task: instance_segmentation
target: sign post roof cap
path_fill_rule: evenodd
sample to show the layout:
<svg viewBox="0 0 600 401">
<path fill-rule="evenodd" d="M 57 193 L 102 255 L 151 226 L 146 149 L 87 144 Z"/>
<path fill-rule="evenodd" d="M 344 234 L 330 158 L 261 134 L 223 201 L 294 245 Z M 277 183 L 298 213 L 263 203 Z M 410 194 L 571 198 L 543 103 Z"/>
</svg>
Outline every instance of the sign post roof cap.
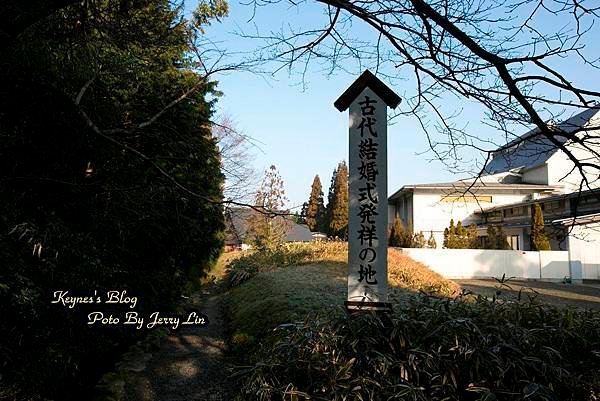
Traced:
<svg viewBox="0 0 600 401">
<path fill-rule="evenodd" d="M 380 97 L 385 102 L 387 106 L 393 109 L 397 107 L 401 100 L 399 96 L 384 83 L 368 70 L 365 70 L 344 92 L 334 103 L 334 106 L 341 112 L 345 111 L 350 105 L 360 94 L 367 86 Z"/>
</svg>

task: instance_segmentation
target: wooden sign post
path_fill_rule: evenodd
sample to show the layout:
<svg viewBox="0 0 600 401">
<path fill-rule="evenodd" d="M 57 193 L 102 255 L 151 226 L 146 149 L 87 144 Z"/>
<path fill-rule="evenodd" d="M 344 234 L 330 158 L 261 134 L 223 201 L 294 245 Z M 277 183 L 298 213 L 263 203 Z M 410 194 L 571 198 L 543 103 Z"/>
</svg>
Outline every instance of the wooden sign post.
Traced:
<svg viewBox="0 0 600 401">
<path fill-rule="evenodd" d="M 389 309 L 387 293 L 387 239 L 388 221 L 387 198 L 387 107 L 396 108 L 401 99 L 392 90 L 367 70 L 335 101 L 334 106 L 341 112 L 349 108 L 349 184 L 348 269 L 348 295 L 345 307 L 350 310 L 384 310 Z"/>
</svg>

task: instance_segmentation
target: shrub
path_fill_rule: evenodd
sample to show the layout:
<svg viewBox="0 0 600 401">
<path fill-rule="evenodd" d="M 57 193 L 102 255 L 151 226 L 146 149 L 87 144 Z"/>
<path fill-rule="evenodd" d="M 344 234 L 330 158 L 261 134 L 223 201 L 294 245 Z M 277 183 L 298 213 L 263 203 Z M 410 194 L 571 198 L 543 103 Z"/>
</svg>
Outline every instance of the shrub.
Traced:
<svg viewBox="0 0 600 401">
<path fill-rule="evenodd" d="M 537 203 L 533 205 L 533 209 L 531 226 L 531 249 L 537 251 L 544 251 L 551 250 L 551 246 L 548 238 L 545 231 L 544 224 L 544 219 L 542 210 L 540 205 Z"/>
<path fill-rule="evenodd" d="M 562 400 L 596 401 L 600 395 L 600 312 L 553 308 L 537 304 L 533 301 L 522 302 L 488 301 L 480 297 L 473 302 L 419 296 L 396 306 L 393 315 L 360 314 L 355 316 L 341 315 L 313 317 L 300 324 L 279 329 L 259 352 L 259 362 L 241 373 L 247 375 L 240 397 L 245 400 L 309 399 L 314 400 Z"/>
</svg>

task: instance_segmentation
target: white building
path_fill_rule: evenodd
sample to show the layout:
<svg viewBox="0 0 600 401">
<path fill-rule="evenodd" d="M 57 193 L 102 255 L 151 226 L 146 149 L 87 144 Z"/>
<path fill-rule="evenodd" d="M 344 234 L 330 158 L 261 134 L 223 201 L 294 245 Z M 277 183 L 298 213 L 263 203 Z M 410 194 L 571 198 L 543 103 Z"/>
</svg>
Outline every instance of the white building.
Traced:
<svg viewBox="0 0 600 401">
<path fill-rule="evenodd" d="M 571 204 L 573 197 L 566 195 L 578 192 L 581 176 L 563 151 L 539 134 L 537 130 L 532 130 L 519 138 L 525 141 L 513 140 L 514 145 L 503 151 L 494 153 L 492 159 L 485 167 L 485 174 L 476 180 L 470 179 L 447 183 L 405 185 L 388 198 L 390 224 L 397 217 L 402 219 L 404 223 L 412 225 L 414 232 L 422 231 L 427 238 L 432 231 L 440 248 L 443 242 L 443 232 L 451 220 L 460 221 L 465 225 L 476 223 L 480 229 L 480 234 L 484 234 L 487 224 L 502 225 L 513 248 L 523 250 L 529 249 L 529 221 L 531 217 L 531 203 L 552 198 L 555 202 L 541 202 L 545 209 L 545 217 L 556 217 L 547 224 L 563 225 L 559 220 L 570 217 L 582 217 L 583 210 L 574 210 Z M 600 108 L 595 107 L 584 111 L 559 124 L 558 127 L 567 132 L 586 129 L 576 134 L 580 137 L 600 126 Z M 563 137 L 561 142 L 580 160 L 600 164 L 600 160 L 589 151 Z M 566 237 L 553 239 L 553 248 L 564 249 L 568 241 Z M 600 211 L 600 203 L 585 211 L 586 215 Z M 592 188 L 600 188 L 600 178 L 590 183 Z M 600 144 L 597 140 L 596 144 L 587 143 L 600 153 Z M 600 201 L 596 192 L 590 191 L 589 196 Z"/>
<path fill-rule="evenodd" d="M 389 222 L 393 222 L 396 217 L 400 218 L 406 225 L 411 225 L 416 233 L 422 231 L 427 239 L 432 232 L 439 247 L 443 244 L 443 230 L 448 227 L 451 219 L 455 222 L 462 221 L 464 226 L 474 223 L 479 223 L 481 217 L 476 213 L 489 208 L 515 203 L 561 193 L 563 187 L 539 184 L 488 182 L 458 181 L 449 183 L 429 184 L 420 184 L 404 186 L 388 198 Z"/>
</svg>

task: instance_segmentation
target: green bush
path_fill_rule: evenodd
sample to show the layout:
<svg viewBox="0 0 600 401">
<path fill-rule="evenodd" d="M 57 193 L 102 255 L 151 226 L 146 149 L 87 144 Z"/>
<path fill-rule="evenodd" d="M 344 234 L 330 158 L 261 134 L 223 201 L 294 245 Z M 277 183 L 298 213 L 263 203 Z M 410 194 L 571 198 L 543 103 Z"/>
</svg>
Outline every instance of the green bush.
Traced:
<svg viewBox="0 0 600 401">
<path fill-rule="evenodd" d="M 191 33 L 182 19 L 183 9 L 166 0 L 110 1 L 29 3 L 27 15 L 36 17 L 20 35 L 3 40 L 0 50 L 0 267 L 0 387 L 10 388 L 14 396 L 5 397 L 0 389 L 0 399 L 26 399 L 83 400 L 103 372 L 111 368 L 123 350 L 142 334 L 128 326 L 104 327 L 87 325 L 87 314 L 98 309 L 106 314 L 123 312 L 123 308 L 87 305 L 71 309 L 51 303 L 54 291 L 68 291 L 75 296 L 101 296 L 108 290 L 124 290 L 140 299 L 136 309 L 142 316 L 150 312 L 172 310 L 182 294 L 219 255 L 223 245 L 222 173 L 218 146 L 209 129 L 217 85 L 196 74 L 189 56 Z M 19 0 L 2 1 L 2 9 L 19 10 Z M 155 123 L 139 125 L 156 115 Z M 172 179 L 190 190 L 185 191 L 173 184 Z M 181 101 L 164 108 L 179 97 Z"/>
<path fill-rule="evenodd" d="M 558 309 L 537 304 L 533 301 L 522 302 L 488 301 L 482 298 L 472 301 L 441 299 L 428 296 L 419 296 L 398 305 L 391 316 L 371 314 L 311 317 L 298 325 L 289 325 L 276 331 L 258 354 L 258 364 L 239 373 L 247 375 L 239 400 L 392 400 L 561 400 L 596 401 L 600 395 L 600 313 L 573 309 Z"/>
</svg>

